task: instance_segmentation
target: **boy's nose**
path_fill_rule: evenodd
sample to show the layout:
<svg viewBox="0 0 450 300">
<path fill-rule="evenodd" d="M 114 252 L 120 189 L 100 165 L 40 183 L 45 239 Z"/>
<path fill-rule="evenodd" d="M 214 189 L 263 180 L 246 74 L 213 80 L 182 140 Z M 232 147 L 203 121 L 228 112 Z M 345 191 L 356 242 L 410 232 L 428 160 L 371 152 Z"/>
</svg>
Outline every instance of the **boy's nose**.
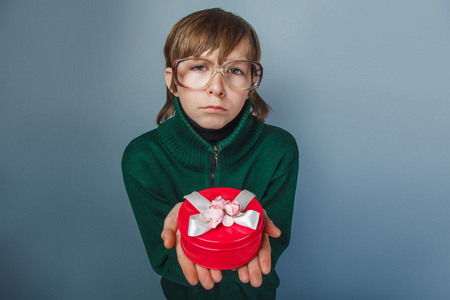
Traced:
<svg viewBox="0 0 450 300">
<path fill-rule="evenodd" d="M 224 81 L 225 79 L 222 73 L 220 72 L 216 72 L 213 76 L 209 85 L 207 89 L 209 94 L 213 94 L 217 96 L 221 97 L 225 96 L 225 91 L 224 86 L 225 82 Z"/>
</svg>

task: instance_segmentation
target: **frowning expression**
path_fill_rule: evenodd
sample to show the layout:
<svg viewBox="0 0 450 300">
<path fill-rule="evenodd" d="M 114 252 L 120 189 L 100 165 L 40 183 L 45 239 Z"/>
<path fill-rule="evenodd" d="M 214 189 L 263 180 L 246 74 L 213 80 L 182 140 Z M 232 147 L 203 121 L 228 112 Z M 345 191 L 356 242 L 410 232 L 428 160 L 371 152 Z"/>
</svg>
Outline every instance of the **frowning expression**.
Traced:
<svg viewBox="0 0 450 300">
<path fill-rule="evenodd" d="M 177 91 L 172 91 L 175 96 L 179 97 L 183 109 L 188 116 L 195 122 L 202 127 L 208 129 L 219 129 L 223 127 L 235 118 L 242 109 L 246 99 L 249 97 L 249 91 L 235 90 L 231 89 L 227 84 L 225 79 L 222 74 L 219 72 L 215 74 L 207 88 L 199 90 L 177 86 Z M 243 39 L 230 53 L 224 61 L 248 60 L 248 56 L 250 44 L 247 39 Z M 203 52 L 199 57 L 207 59 L 219 65 L 218 58 L 219 48 L 212 52 L 208 51 Z M 170 90 L 172 79 L 172 68 L 166 68 L 166 83 Z"/>
</svg>

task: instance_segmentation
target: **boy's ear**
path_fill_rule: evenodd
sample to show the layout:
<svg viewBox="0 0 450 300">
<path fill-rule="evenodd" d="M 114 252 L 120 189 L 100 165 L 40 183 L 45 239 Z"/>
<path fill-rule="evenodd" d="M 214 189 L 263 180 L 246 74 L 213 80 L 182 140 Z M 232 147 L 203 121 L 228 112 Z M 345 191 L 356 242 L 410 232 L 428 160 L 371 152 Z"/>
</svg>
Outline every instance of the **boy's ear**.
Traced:
<svg viewBox="0 0 450 300">
<path fill-rule="evenodd" d="M 178 92 L 173 90 L 172 85 L 173 80 L 172 79 L 173 75 L 172 72 L 172 68 L 168 67 L 165 71 L 165 79 L 167 87 L 175 97 L 178 97 Z"/>
</svg>

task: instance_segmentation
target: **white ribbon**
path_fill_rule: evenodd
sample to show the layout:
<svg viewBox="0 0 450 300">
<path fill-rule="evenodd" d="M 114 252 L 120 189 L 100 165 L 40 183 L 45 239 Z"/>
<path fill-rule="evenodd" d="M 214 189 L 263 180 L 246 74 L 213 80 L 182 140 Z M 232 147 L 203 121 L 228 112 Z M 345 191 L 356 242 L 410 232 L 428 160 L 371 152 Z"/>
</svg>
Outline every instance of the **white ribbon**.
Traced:
<svg viewBox="0 0 450 300">
<path fill-rule="evenodd" d="M 188 235 L 191 236 L 198 236 L 204 234 L 212 229 L 209 224 L 209 222 L 203 219 L 200 213 L 190 216 L 189 222 Z M 239 215 L 240 216 L 233 217 L 234 222 L 242 226 L 250 228 L 254 230 L 256 229 L 259 221 L 259 212 L 252 210 L 248 211 Z M 212 203 L 198 192 L 194 192 L 190 194 L 183 197 L 190 202 L 199 212 L 207 212 L 211 204 Z M 255 196 L 254 194 L 246 190 L 243 190 L 238 194 L 234 200 L 240 204 L 241 208 L 241 212 L 244 211 L 247 206 L 250 202 Z"/>
</svg>

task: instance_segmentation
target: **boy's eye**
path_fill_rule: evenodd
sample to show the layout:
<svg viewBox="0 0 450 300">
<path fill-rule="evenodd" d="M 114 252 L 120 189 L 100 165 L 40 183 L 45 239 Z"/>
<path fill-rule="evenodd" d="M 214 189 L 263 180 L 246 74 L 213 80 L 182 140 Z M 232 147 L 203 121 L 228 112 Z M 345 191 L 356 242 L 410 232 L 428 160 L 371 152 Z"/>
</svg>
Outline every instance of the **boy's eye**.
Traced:
<svg viewBox="0 0 450 300">
<path fill-rule="evenodd" d="M 227 71 L 230 73 L 236 75 L 242 75 L 243 73 L 244 72 L 240 69 L 236 68 L 231 68 Z"/>
<path fill-rule="evenodd" d="M 191 67 L 191 70 L 196 71 L 203 71 L 207 70 L 207 67 L 203 65 L 195 65 Z"/>
</svg>

